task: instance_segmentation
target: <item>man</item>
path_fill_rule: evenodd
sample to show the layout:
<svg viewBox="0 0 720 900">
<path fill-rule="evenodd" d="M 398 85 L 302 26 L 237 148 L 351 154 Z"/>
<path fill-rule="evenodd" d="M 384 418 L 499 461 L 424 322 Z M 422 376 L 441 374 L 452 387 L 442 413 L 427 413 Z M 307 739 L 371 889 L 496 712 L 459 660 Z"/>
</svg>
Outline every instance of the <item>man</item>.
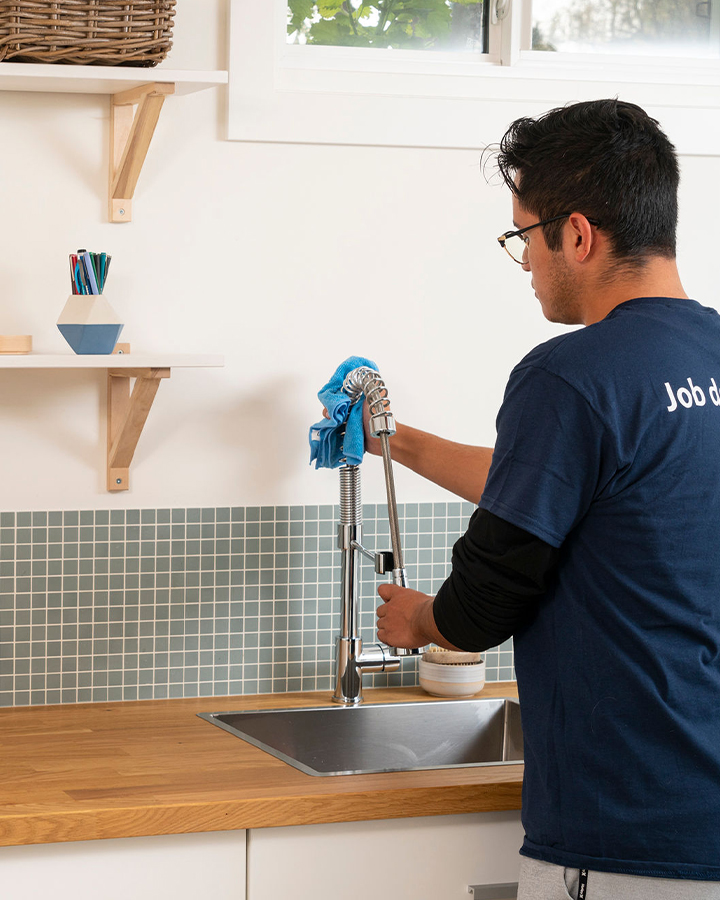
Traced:
<svg viewBox="0 0 720 900">
<path fill-rule="evenodd" d="M 514 123 L 501 141 L 497 164 L 513 194 L 514 229 L 499 240 L 529 274 L 544 315 L 552 322 L 587 326 L 537 346 L 512 372 L 498 418 L 495 450 L 459 445 L 401 425 L 392 441 L 394 459 L 480 506 L 453 551 L 452 573 L 435 598 L 390 584 L 379 587 L 378 637 L 394 647 L 433 643 L 466 650 L 484 650 L 514 635 L 516 668 L 526 743 L 520 900 L 647 898 L 720 898 L 720 490 L 720 315 L 686 297 L 674 262 L 679 172 L 674 149 L 656 122 L 637 106 L 614 99 L 576 104 Z"/>
</svg>

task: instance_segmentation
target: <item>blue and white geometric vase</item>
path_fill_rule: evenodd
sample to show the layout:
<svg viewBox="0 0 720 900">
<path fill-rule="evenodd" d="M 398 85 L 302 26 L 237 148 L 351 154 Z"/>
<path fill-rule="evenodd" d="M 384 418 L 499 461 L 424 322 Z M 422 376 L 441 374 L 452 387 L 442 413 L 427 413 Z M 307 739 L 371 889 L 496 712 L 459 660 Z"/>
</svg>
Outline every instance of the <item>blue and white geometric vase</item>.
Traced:
<svg viewBox="0 0 720 900">
<path fill-rule="evenodd" d="M 112 354 L 123 326 L 117 315 L 103 295 L 77 295 L 73 294 L 69 296 L 57 323 L 58 328 L 65 339 L 76 354 Z"/>
</svg>

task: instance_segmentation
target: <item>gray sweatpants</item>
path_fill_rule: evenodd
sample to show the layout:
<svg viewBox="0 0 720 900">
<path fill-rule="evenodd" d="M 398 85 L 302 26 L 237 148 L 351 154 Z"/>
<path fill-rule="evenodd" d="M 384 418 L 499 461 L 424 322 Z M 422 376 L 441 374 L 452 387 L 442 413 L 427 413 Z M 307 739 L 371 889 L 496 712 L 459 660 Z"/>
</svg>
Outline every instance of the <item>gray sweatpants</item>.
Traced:
<svg viewBox="0 0 720 900">
<path fill-rule="evenodd" d="M 586 900 L 720 900 L 720 882 L 696 881 L 638 876 L 589 871 L 587 883 Z M 534 860 L 523 856 L 521 862 L 517 900 L 578 900 L 579 870 Z"/>
</svg>

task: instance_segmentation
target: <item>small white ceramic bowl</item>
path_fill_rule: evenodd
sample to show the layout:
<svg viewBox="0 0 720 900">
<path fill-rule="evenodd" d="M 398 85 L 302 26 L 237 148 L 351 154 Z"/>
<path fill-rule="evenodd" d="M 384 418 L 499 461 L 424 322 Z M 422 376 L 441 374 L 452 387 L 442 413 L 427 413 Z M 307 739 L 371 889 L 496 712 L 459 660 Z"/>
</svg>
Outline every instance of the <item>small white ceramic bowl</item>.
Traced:
<svg viewBox="0 0 720 900">
<path fill-rule="evenodd" d="M 427 662 L 423 659 L 419 659 L 419 683 L 424 690 L 434 696 L 451 697 L 465 697 L 472 696 L 480 692 L 485 684 L 485 661 L 469 664 L 439 664 Z"/>
</svg>

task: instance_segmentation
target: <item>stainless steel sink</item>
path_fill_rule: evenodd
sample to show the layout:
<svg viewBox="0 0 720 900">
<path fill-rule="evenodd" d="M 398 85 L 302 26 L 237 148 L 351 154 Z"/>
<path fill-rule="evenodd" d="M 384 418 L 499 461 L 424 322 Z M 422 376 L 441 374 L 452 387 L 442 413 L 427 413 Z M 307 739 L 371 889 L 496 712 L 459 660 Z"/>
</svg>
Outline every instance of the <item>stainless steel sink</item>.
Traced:
<svg viewBox="0 0 720 900">
<path fill-rule="evenodd" d="M 518 700 L 497 698 L 407 703 L 367 704 L 356 707 L 327 707 L 210 713 L 198 714 L 204 719 L 310 775 L 342 775 L 510 764 L 523 762 L 522 728 Z"/>
</svg>

